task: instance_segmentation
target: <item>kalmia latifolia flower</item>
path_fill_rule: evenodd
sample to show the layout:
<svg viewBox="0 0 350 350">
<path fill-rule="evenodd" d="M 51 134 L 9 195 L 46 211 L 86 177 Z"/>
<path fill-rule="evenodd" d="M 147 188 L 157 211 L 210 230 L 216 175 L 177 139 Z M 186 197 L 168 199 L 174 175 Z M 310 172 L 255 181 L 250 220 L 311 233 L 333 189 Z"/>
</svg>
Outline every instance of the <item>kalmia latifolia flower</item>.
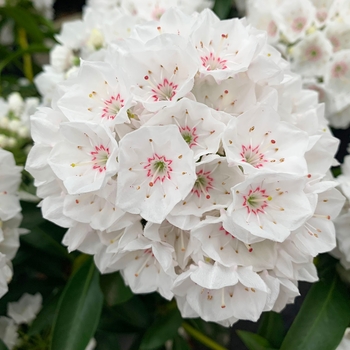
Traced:
<svg viewBox="0 0 350 350">
<path fill-rule="evenodd" d="M 266 44 L 266 34 L 238 19 L 221 21 L 209 10 L 189 15 L 177 9 L 161 10 L 161 0 L 152 21 L 144 21 L 124 36 L 115 28 L 114 35 L 108 35 L 104 27 L 109 17 L 98 25 L 92 19 L 94 13 L 89 6 L 84 15 L 95 24 L 84 49 L 80 48 L 81 63 L 55 89 L 50 107 L 41 107 L 32 118 L 32 131 L 35 142 L 25 168 L 34 176 L 44 217 L 68 229 L 63 241 L 70 251 L 77 250 L 94 255 L 95 263 L 102 273 L 120 271 L 126 283 L 136 293 L 158 292 L 167 299 L 175 298 L 183 317 L 198 317 L 228 326 L 240 319 L 257 320 L 263 311 L 280 311 L 298 295 L 298 280 L 314 281 L 318 279 L 312 260 L 319 253 L 332 250 L 336 245 L 333 222 L 343 203 L 343 196 L 335 189 L 336 183 L 325 178 L 339 143 L 330 133 L 315 91 L 303 90 L 301 77 L 292 73 L 288 64 L 277 50 Z M 281 15 L 293 10 L 286 33 L 299 40 L 310 26 L 309 7 L 300 2 L 285 8 Z M 337 79 L 348 66 L 338 64 L 331 79 Z M 65 35 L 69 24 L 58 37 L 60 42 L 74 40 Z M 95 52 L 91 57 L 85 54 L 94 42 Z M 105 0 L 105 5 L 111 12 L 114 5 Z M 86 39 L 86 28 L 77 31 Z M 271 24 L 271 32 L 279 33 Z"/>
<path fill-rule="evenodd" d="M 350 100 L 348 96 L 349 87 L 350 47 L 350 14 L 347 0 L 331 1 L 301 0 L 291 2 L 275 0 L 250 0 L 246 2 L 247 21 L 260 29 L 267 30 L 269 42 L 282 52 L 286 59 L 291 62 L 292 70 L 302 75 L 304 79 L 304 86 L 318 92 L 320 101 L 326 102 L 326 117 L 334 128 L 347 128 L 350 124 Z"/>
<path fill-rule="evenodd" d="M 16 166 L 13 154 L 0 148 L 0 233 L 0 298 L 7 292 L 8 288 L 7 284 L 11 281 L 13 272 L 11 261 L 15 256 L 20 244 L 19 239 L 20 234 L 25 232 L 19 228 L 22 219 L 20 201 L 19 203 L 18 189 L 21 182 L 21 167 Z"/>
</svg>

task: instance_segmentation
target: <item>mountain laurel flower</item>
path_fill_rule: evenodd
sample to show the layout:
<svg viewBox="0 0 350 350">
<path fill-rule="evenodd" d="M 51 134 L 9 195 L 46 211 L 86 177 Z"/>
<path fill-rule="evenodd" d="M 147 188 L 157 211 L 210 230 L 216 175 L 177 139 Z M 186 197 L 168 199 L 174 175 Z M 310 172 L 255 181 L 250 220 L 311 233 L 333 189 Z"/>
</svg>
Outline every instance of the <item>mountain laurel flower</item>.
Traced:
<svg viewBox="0 0 350 350">
<path fill-rule="evenodd" d="M 79 250 L 94 257 L 95 264 L 102 273 L 120 272 L 125 282 L 134 293 L 158 292 L 166 299 L 175 298 L 183 317 L 199 317 L 228 327 L 240 319 L 256 321 L 263 311 L 280 311 L 299 294 L 297 286 L 299 280 L 316 281 L 317 275 L 312 261 L 315 255 L 334 249 L 335 231 L 332 222 L 340 210 L 343 200 L 333 181 L 327 181 L 326 174 L 333 163 L 338 141 L 331 134 L 316 92 L 302 89 L 302 77 L 291 72 L 289 64 L 277 50 L 267 44 L 266 35 L 242 20 L 234 19 L 222 21 L 208 9 L 200 13 L 183 12 L 178 8 L 166 9 L 163 1 L 139 3 L 135 0 L 129 8 L 122 0 L 120 6 L 108 0 L 98 3 L 91 0 L 81 21 L 65 25 L 57 38 L 60 44 L 78 53 L 81 58 L 71 73 L 54 71 L 52 65 L 45 68 L 52 76 L 42 75 L 38 78 L 48 90 L 44 98 L 50 106 L 40 108 L 32 118 L 32 132 L 35 143 L 28 157 L 26 168 L 34 177 L 44 217 L 68 229 L 62 241 L 69 251 Z M 271 0 L 270 35 L 280 36 L 279 22 L 293 10 L 285 35 L 302 41 L 315 15 L 309 4 L 299 1 L 285 7 L 280 16 L 273 15 L 275 0 Z M 6 288 L 6 281 L 1 283 L 8 270 L 7 260 L 0 255 L 0 286 Z M 346 57 L 338 58 L 346 63 L 333 73 L 333 80 L 347 74 Z M 144 19 L 145 4 L 154 4 L 151 22 Z M 4 230 L 5 241 L 12 227 L 9 222 Z M 11 256 L 10 244 L 3 242 L 4 249 Z M 199 0 L 192 3 L 192 8 L 208 2 Z M 62 49 L 63 56 L 69 60 L 69 50 Z M 66 61 L 56 64 L 66 70 Z M 53 84 L 54 78 L 59 76 L 61 83 Z M 120 9 L 133 12 L 123 16 Z"/>
<path fill-rule="evenodd" d="M 247 18 L 248 22 L 268 32 L 269 42 L 282 52 L 285 58 L 291 62 L 292 71 L 302 75 L 305 88 L 309 86 L 309 79 L 315 79 L 316 86 L 321 85 L 320 100 L 326 100 L 326 117 L 332 127 L 346 129 L 350 124 L 349 110 L 350 102 L 348 97 L 349 83 L 349 69 L 350 63 L 349 59 L 350 39 L 350 14 L 347 0 L 331 1 L 301 0 L 290 2 L 274 0 L 248 0 L 246 4 Z"/>
<path fill-rule="evenodd" d="M 21 172 L 22 168 L 16 165 L 14 157 L 12 153 L 0 148 L 0 232 L 0 299 L 8 290 L 8 284 L 12 278 L 12 268 L 11 261 L 15 256 L 20 244 L 19 239 L 20 234 L 25 232 L 19 228 L 22 218 L 20 213 L 21 209 L 18 192 L 21 181 Z"/>
</svg>

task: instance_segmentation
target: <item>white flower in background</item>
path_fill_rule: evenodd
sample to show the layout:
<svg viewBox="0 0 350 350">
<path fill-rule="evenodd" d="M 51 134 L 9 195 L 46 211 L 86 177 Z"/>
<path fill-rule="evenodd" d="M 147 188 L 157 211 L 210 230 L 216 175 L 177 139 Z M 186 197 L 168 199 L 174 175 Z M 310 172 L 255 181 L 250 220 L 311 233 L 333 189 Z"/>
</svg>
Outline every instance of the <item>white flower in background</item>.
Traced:
<svg viewBox="0 0 350 350">
<path fill-rule="evenodd" d="M 7 312 L 8 316 L 14 320 L 16 324 L 28 324 L 33 321 L 40 310 L 42 305 L 42 297 L 40 293 L 36 293 L 35 295 L 31 295 L 26 293 L 21 296 L 21 298 L 16 302 L 8 303 L 7 308 Z"/>
<path fill-rule="evenodd" d="M 130 0 L 88 0 L 87 5 L 93 9 L 111 10 L 114 8 L 121 8 L 144 20 L 158 20 L 163 14 L 167 10 L 171 7 L 175 7 L 178 8 L 185 13 L 191 14 L 196 11 L 200 11 L 207 7 L 210 8 L 214 5 L 212 0 L 194 0 L 190 2 L 183 0 Z"/>
<path fill-rule="evenodd" d="M 340 343 L 336 349 L 337 350 L 345 350 L 349 349 L 350 345 L 350 328 L 347 328 L 344 334 L 343 338 Z"/>
<path fill-rule="evenodd" d="M 18 341 L 18 332 L 17 334 L 18 325 L 11 319 L 7 317 L 1 315 L 0 320 L 0 338 L 9 349 L 13 349 L 16 345 Z"/>
<path fill-rule="evenodd" d="M 239 19 L 221 21 L 207 9 L 201 13 L 185 14 L 178 9 L 162 10 L 163 2 L 159 0 L 151 21 L 141 20 L 136 14 L 127 34 L 109 26 L 112 12 L 116 18 L 125 18 L 116 1 L 106 1 L 98 8 L 87 7 L 82 21 L 65 26 L 58 37 L 61 47 L 55 50 L 55 70 L 66 70 L 76 54 L 83 58 L 66 79 L 51 91 L 51 107 L 40 108 L 32 118 L 32 132 L 35 143 L 29 155 L 26 169 L 34 176 L 44 217 L 68 229 L 63 241 L 70 251 L 78 250 L 94 256 L 94 260 L 101 273 L 120 271 L 125 281 L 135 293 L 158 292 L 167 299 L 175 297 L 183 317 L 198 317 L 228 326 L 240 319 L 257 320 L 263 311 L 281 310 L 298 296 L 298 280 L 314 281 L 318 278 L 312 261 L 316 254 L 334 249 L 335 233 L 331 220 L 335 219 L 343 201 L 333 182 L 324 179 L 333 162 L 338 142 L 331 134 L 324 118 L 324 107 L 318 104 L 316 91 L 303 90 L 301 77 L 291 72 L 288 64 L 277 50 L 266 44 L 266 35 Z M 311 24 L 299 18 L 317 12 L 299 1 L 283 9 L 282 17 L 292 10 L 289 27 L 292 36 L 302 37 Z M 43 86 L 55 86 L 42 75 Z M 271 0 L 270 7 L 278 7 L 281 2 Z M 138 8 L 141 14 L 144 4 L 154 3 L 147 0 Z"/>
<path fill-rule="evenodd" d="M 0 297 L 7 292 L 7 284 L 11 281 L 12 275 L 12 267 L 10 262 L 14 257 L 19 247 L 19 236 L 22 231 L 18 228 L 22 218 L 20 214 L 21 210 L 18 193 L 18 189 L 21 182 L 21 167 L 16 166 L 13 154 L 7 151 L 0 149 L 0 225 Z"/>
<path fill-rule="evenodd" d="M 350 124 L 350 100 L 348 96 L 349 86 L 349 78 L 350 20 L 350 12 L 347 0 L 332 1 L 328 0 L 323 1 L 313 0 L 300 0 L 291 2 L 275 0 L 249 0 L 246 7 L 248 22 L 268 32 L 269 42 L 279 49 L 290 62 L 294 71 L 302 75 L 305 87 L 310 87 L 310 78 L 316 81 L 311 87 L 320 93 L 320 101 L 326 102 L 326 116 L 332 126 L 336 128 L 347 128 Z"/>
<path fill-rule="evenodd" d="M 31 144 L 30 131 L 30 123 L 29 119 L 30 115 L 34 113 L 39 104 L 39 98 L 33 97 L 23 99 L 21 95 L 17 92 L 13 92 L 6 99 L 0 98 L 0 147 L 7 149 L 12 151 L 17 148 L 23 149 L 27 145 Z"/>
<path fill-rule="evenodd" d="M 342 174 L 337 177 L 340 183 L 339 187 L 341 191 L 344 195 L 346 199 L 346 201 L 341 213 L 335 220 L 334 222 L 336 229 L 337 247 L 331 252 L 336 258 L 340 259 L 340 262 L 346 270 L 350 270 L 350 236 L 349 234 L 350 216 L 350 155 L 347 155 L 344 159 L 343 163 L 341 167 Z"/>
</svg>

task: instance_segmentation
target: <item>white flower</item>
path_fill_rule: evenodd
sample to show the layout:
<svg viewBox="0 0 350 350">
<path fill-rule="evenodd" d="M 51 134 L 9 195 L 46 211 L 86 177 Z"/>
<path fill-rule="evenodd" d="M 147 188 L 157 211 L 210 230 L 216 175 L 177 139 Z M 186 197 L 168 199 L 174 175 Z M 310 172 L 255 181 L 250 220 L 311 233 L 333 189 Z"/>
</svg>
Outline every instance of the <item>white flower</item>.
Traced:
<svg viewBox="0 0 350 350">
<path fill-rule="evenodd" d="M 194 237 L 202 243 L 202 249 L 207 256 L 225 266 L 232 266 L 236 265 L 245 266 L 254 266 L 255 270 L 273 269 L 275 264 L 276 256 L 276 243 L 268 240 L 252 244 L 247 244 L 242 242 L 233 235 L 225 230 L 222 225 L 222 218 L 210 218 L 210 217 L 203 221 L 191 231 L 191 237 Z"/>
<path fill-rule="evenodd" d="M 4 221 L 8 220 L 12 218 L 21 211 L 21 209 L 17 192 L 21 179 L 21 167 L 16 166 L 13 155 L 9 152 L 2 149 L 0 149 L 0 162 L 1 166 L 0 175 L 0 220 Z"/>
<path fill-rule="evenodd" d="M 119 124 L 129 121 L 127 114 L 127 110 L 132 105 L 129 92 L 122 78 L 114 68 L 107 63 L 97 62 L 89 62 L 83 61 L 77 75 L 76 84 L 72 85 L 64 95 L 57 103 L 60 108 L 70 121 L 91 121 L 100 124 L 104 124 L 110 127 Z"/>
<path fill-rule="evenodd" d="M 333 52 L 331 43 L 326 37 L 323 32 L 318 31 L 306 36 L 295 45 L 291 48 L 291 52 L 292 68 L 302 74 L 306 77 L 311 76 L 322 76 L 327 64 L 331 57 Z"/>
<path fill-rule="evenodd" d="M 221 21 L 210 11 L 203 11 L 199 17 L 197 27 L 194 31 L 191 38 L 197 50 L 201 62 L 200 73 L 204 75 L 211 75 L 218 82 L 233 76 L 237 73 L 247 71 L 248 67 L 255 55 L 257 46 L 257 38 L 251 35 L 239 19 L 235 19 L 228 21 Z M 208 23 L 211 24 L 208 29 Z"/>
<path fill-rule="evenodd" d="M 268 288 L 261 278 L 249 268 L 239 267 L 235 266 L 229 267 L 225 267 L 217 263 L 212 264 L 200 262 L 198 266 L 191 265 L 190 269 L 181 275 L 176 279 L 174 289 L 175 293 L 181 297 L 186 297 L 186 301 L 197 314 L 206 321 L 223 321 L 232 317 L 236 319 L 246 319 L 256 321 L 259 317 L 264 308 L 267 298 Z"/>
<path fill-rule="evenodd" d="M 32 322 L 40 310 L 42 305 L 42 297 L 40 293 L 36 293 L 35 295 L 31 295 L 26 293 L 21 296 L 21 298 L 16 302 L 8 303 L 7 310 L 7 315 L 13 319 L 16 324 L 28 324 Z"/>
<path fill-rule="evenodd" d="M 229 165 L 240 165 L 247 174 L 255 173 L 261 171 L 270 171 L 290 173 L 295 173 L 301 175 L 305 175 L 307 171 L 304 155 L 307 148 L 308 140 L 307 134 L 289 124 L 280 121 L 279 115 L 270 107 L 262 105 L 251 109 L 230 121 L 225 131 L 223 138 L 224 147 Z"/>
<path fill-rule="evenodd" d="M 133 92 L 137 100 L 141 102 L 146 109 L 150 111 L 156 111 L 166 106 L 173 105 L 178 99 L 183 97 L 191 90 L 198 67 L 195 58 L 195 50 L 189 43 L 183 40 L 179 36 L 174 37 L 169 34 L 164 34 L 147 42 L 142 49 L 142 43 L 139 44 L 140 48 L 132 51 L 126 55 L 121 62 L 128 73 L 128 82 L 135 87 Z"/>
<path fill-rule="evenodd" d="M 215 154 L 218 150 L 221 138 L 225 125 L 216 118 L 220 118 L 220 114 L 204 105 L 183 97 L 179 102 L 172 106 L 164 108 L 151 117 L 149 121 L 144 125 L 163 125 L 172 124 L 177 125 L 183 138 L 194 153 L 194 156 L 196 160 L 201 156 L 210 153 Z"/>
<path fill-rule="evenodd" d="M 94 191 L 103 187 L 108 179 L 117 173 L 118 165 L 116 160 L 118 149 L 118 145 L 109 130 L 100 125 L 92 123 L 71 122 L 61 126 L 61 130 L 65 140 L 57 143 L 53 148 L 48 159 L 49 164 L 56 175 L 61 179 L 69 194 L 74 194 Z"/>
<path fill-rule="evenodd" d="M 293 42 L 305 35 L 306 31 L 311 25 L 315 17 L 315 9 L 309 0 L 298 0 L 291 2 L 282 2 L 277 11 L 276 16 L 276 21 L 280 29 L 284 36 L 286 36 L 289 41 Z"/>
<path fill-rule="evenodd" d="M 230 189 L 237 184 L 241 183 L 244 179 L 244 178 L 240 170 L 236 167 L 229 167 L 225 158 L 213 155 L 211 156 L 203 157 L 201 162 L 197 163 L 196 170 L 196 180 L 190 192 L 183 201 L 179 202 L 171 212 L 170 215 L 175 216 L 180 216 L 184 217 L 192 215 L 200 217 L 206 212 L 216 209 L 225 208 L 230 204 L 232 198 Z"/>
<path fill-rule="evenodd" d="M 117 194 L 117 204 L 121 209 L 133 213 L 138 213 L 147 220 L 157 223 L 161 223 L 174 206 L 190 192 L 195 180 L 195 166 L 192 152 L 182 137 L 176 125 L 167 126 L 146 126 L 126 135 L 120 142 L 119 159 L 120 167 L 117 182 L 118 187 Z"/>
<path fill-rule="evenodd" d="M 307 218 L 311 216 L 312 210 L 309 201 L 303 191 L 305 180 L 299 177 L 287 174 L 267 173 L 263 173 L 248 178 L 244 183 L 236 185 L 231 189 L 233 196 L 233 202 L 229 207 L 226 215 L 224 219 L 224 228 L 246 243 L 260 242 L 264 239 L 269 239 L 280 242 L 284 241 L 290 234 L 291 230 L 295 230 L 303 224 Z"/>
<path fill-rule="evenodd" d="M 2 316 L 0 318 L 0 338 L 9 349 L 13 349 L 14 346 L 16 346 L 18 339 L 18 335 L 17 331 L 18 327 L 12 319 Z"/>
</svg>

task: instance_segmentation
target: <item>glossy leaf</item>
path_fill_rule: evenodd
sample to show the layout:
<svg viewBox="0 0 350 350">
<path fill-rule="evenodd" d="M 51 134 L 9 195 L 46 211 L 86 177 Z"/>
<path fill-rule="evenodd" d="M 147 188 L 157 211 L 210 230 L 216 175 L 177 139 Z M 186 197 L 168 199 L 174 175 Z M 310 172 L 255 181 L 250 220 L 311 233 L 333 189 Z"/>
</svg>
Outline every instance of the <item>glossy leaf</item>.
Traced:
<svg viewBox="0 0 350 350">
<path fill-rule="evenodd" d="M 151 321 L 151 317 L 146 307 L 139 296 L 135 296 L 125 303 L 119 304 L 113 307 L 113 312 L 124 322 L 126 322 L 133 326 L 140 328 L 145 328 L 149 327 Z"/>
<path fill-rule="evenodd" d="M 281 346 L 281 350 L 328 350 L 335 349 L 341 340 L 346 328 L 350 321 L 350 305 L 348 295 L 346 288 L 337 276 L 334 268 L 328 267 L 321 275 L 320 281 L 312 286 L 306 297 L 304 302 Z"/>
<path fill-rule="evenodd" d="M 97 331 L 95 337 L 97 345 L 95 350 L 119 350 L 120 348 L 119 342 L 118 335 L 114 333 L 99 331 Z"/>
<path fill-rule="evenodd" d="M 39 250 L 41 250 L 45 253 L 51 255 L 64 259 L 73 259 L 69 255 L 66 248 L 64 247 L 50 236 L 47 232 L 38 227 L 36 227 L 31 230 L 31 233 L 21 236 L 21 240 L 27 244 Z"/>
<path fill-rule="evenodd" d="M 185 339 L 178 335 L 176 335 L 173 341 L 173 350 L 191 350 L 191 348 Z"/>
<path fill-rule="evenodd" d="M 27 10 L 23 9 L 18 6 L 14 7 L 4 7 L 0 8 L 0 15 L 13 19 L 19 27 L 21 27 L 25 29 L 28 35 L 33 41 L 40 42 L 44 41 L 44 36 L 37 24 L 35 18 Z"/>
<path fill-rule="evenodd" d="M 259 327 L 258 334 L 269 341 L 272 346 L 278 348 L 280 347 L 284 338 L 286 331 L 283 323 L 283 319 L 281 314 L 272 311 L 263 313 L 261 318 Z"/>
<path fill-rule="evenodd" d="M 33 45 L 29 45 L 26 49 L 19 49 L 10 55 L 7 56 L 0 60 L 0 74 L 4 68 L 13 61 L 18 58 L 28 53 L 28 54 L 32 53 L 49 52 L 49 48 L 40 44 L 31 44 Z"/>
<path fill-rule="evenodd" d="M 213 10 L 216 13 L 218 17 L 222 19 L 226 19 L 228 16 L 230 12 L 232 5 L 232 1 L 224 0 L 216 0 L 215 3 Z"/>
<path fill-rule="evenodd" d="M 148 350 L 155 349 L 163 345 L 166 341 L 175 337 L 177 333 L 179 327 L 181 326 L 182 320 L 181 316 L 177 308 L 176 308 L 164 316 L 158 318 L 150 327 L 146 332 L 142 340 L 140 347 L 141 350 Z"/>
<path fill-rule="evenodd" d="M 99 275 L 92 259 L 88 259 L 81 267 L 70 279 L 63 292 L 58 305 L 57 315 L 54 321 L 50 350 L 84 350 L 90 340 L 94 335 L 99 321 L 103 303 L 103 295 L 100 289 L 99 282 Z"/>
<path fill-rule="evenodd" d="M 236 332 L 249 350 L 275 350 L 269 342 L 268 340 L 257 334 L 245 331 L 239 330 Z"/>
<path fill-rule="evenodd" d="M 10 350 L 8 348 L 0 338 L 0 350 Z"/>
<path fill-rule="evenodd" d="M 101 275 L 100 282 L 101 288 L 103 292 L 106 301 L 109 306 L 114 306 L 125 302 L 129 300 L 133 297 L 133 294 L 129 287 L 126 286 L 119 272 L 109 274 Z"/>
<path fill-rule="evenodd" d="M 28 336 L 36 335 L 37 334 L 51 326 L 53 322 L 56 315 L 57 307 L 59 301 L 60 295 L 61 294 L 56 294 L 56 295 L 47 301 L 43 306 L 39 313 L 33 321 L 29 328 L 28 332 Z"/>
</svg>

